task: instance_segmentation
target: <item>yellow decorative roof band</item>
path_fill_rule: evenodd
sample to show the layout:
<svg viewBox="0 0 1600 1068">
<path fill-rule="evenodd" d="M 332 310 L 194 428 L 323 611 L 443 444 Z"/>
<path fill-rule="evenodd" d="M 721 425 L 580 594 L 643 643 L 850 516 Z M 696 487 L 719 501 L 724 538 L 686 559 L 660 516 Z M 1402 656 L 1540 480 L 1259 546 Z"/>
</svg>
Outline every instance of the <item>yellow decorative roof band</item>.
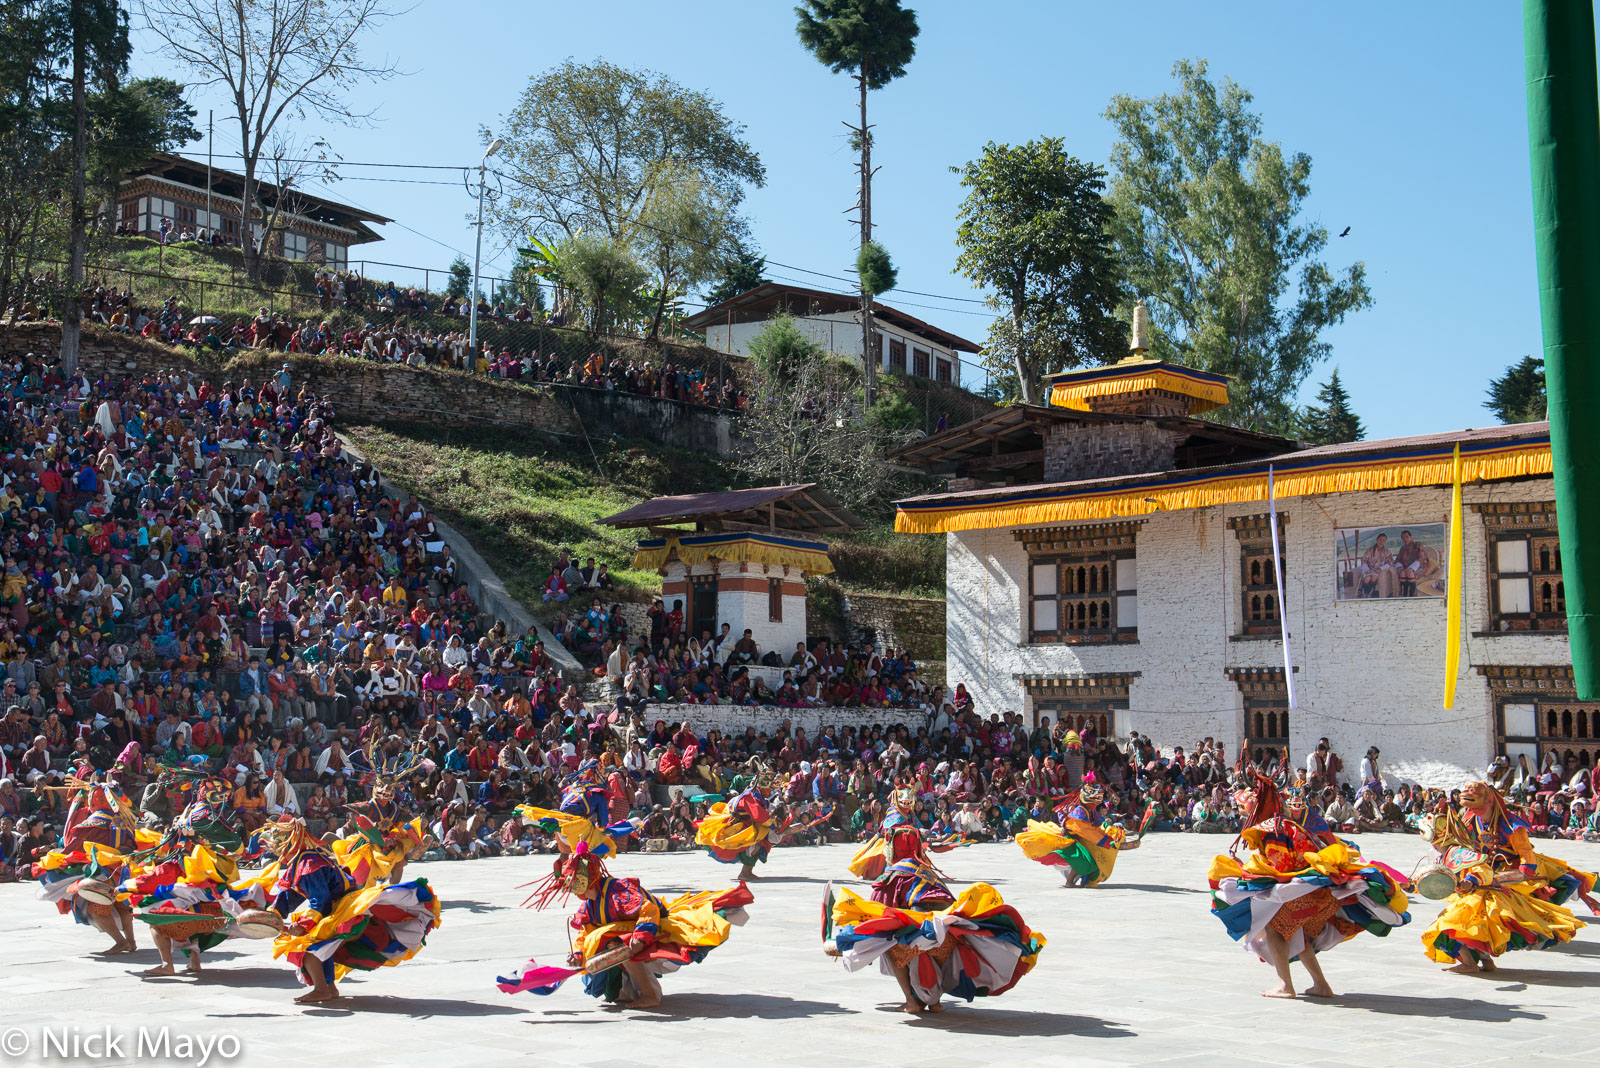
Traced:
<svg viewBox="0 0 1600 1068">
<path fill-rule="evenodd" d="M 1225 382 L 1185 374 L 1177 367 L 1134 369 L 1120 373 L 1108 373 L 1105 377 L 1088 380 L 1076 378 L 1055 382 L 1051 387 L 1049 400 L 1051 405 L 1074 410 L 1090 411 L 1089 398 L 1154 389 L 1159 389 L 1194 398 L 1197 403 L 1191 406 L 1191 415 L 1209 411 L 1227 404 L 1228 396 Z"/>
<path fill-rule="evenodd" d="M 1193 474 L 1170 473 L 1112 486 L 1072 484 L 1034 487 L 982 497 L 937 496 L 898 503 L 895 530 L 904 533 L 937 533 L 1126 517 L 1234 503 L 1266 501 L 1268 463 L 1258 461 L 1248 466 Z M 1310 457 L 1298 461 L 1293 454 L 1272 461 L 1278 498 L 1453 484 L 1454 441 L 1447 447 L 1436 446 L 1344 458 Z M 1461 443 L 1462 482 L 1473 482 L 1551 474 L 1552 462 L 1548 433 L 1515 442 Z"/>
<path fill-rule="evenodd" d="M 826 544 L 753 532 L 728 532 L 705 534 L 688 534 L 664 538 L 647 539 L 640 542 L 632 564 L 634 569 L 660 569 L 674 556 L 684 564 L 698 564 L 712 558 L 736 562 L 795 567 L 815 575 L 832 574 L 834 570 Z"/>
</svg>

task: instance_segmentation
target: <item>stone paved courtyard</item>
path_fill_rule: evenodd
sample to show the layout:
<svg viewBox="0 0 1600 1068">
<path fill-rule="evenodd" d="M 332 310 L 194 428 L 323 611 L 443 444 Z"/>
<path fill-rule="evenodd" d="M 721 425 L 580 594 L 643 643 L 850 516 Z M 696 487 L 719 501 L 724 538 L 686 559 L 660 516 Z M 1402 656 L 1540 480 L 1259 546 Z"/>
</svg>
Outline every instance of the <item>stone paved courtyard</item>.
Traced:
<svg viewBox="0 0 1600 1068">
<path fill-rule="evenodd" d="M 1385 940 L 1363 935 L 1326 956 L 1326 970 L 1340 997 L 1330 1002 L 1275 1002 L 1256 997 L 1272 973 L 1229 940 L 1207 910 L 1204 875 L 1210 856 L 1230 839 L 1165 833 L 1120 860 L 1112 886 L 1090 891 L 1062 889 L 1059 878 L 1008 844 L 973 846 L 938 858 L 955 883 L 989 880 L 1051 941 L 1034 972 L 1002 998 L 953 1005 L 940 1017 L 910 1018 L 891 1010 L 898 1001 L 894 980 L 870 970 L 850 976 L 818 950 L 818 908 L 823 886 L 841 873 L 854 848 L 778 849 L 758 885 L 750 923 L 704 962 L 666 978 L 663 1011 L 630 1015 L 606 1009 L 571 983 L 550 997 L 501 995 L 492 981 L 533 956 L 553 962 L 566 953 L 561 914 L 524 912 L 516 885 L 544 875 L 549 861 L 539 857 L 414 866 L 409 873 L 432 880 L 444 903 L 444 924 L 413 962 L 345 983 L 346 998 L 332 1007 L 296 1008 L 294 976 L 261 942 L 230 942 L 208 957 L 205 977 L 140 980 L 130 973 L 156 960 L 148 947 L 132 958 L 87 956 L 103 939 L 33 899 L 33 885 L 0 885 L 0 1030 L 18 1028 L 31 1049 L 6 1063 L 40 1063 L 41 1027 L 135 1036 L 140 1025 L 211 1040 L 234 1035 L 242 1050 L 232 1064 L 587 1064 L 806 1065 L 869 1062 L 918 1065 L 1215 1063 L 1264 1059 L 1309 1065 L 1474 1064 L 1593 1060 L 1600 1052 L 1600 927 L 1590 927 L 1568 948 L 1508 956 L 1493 977 L 1448 976 L 1422 956 L 1417 935 L 1438 912 L 1438 903 L 1415 900 L 1412 925 Z M 627 855 L 616 867 L 663 894 L 726 886 L 732 870 L 701 854 Z M 1374 835 L 1360 840 L 1368 855 L 1408 872 L 1426 847 L 1407 835 Z M 1600 846 L 1555 843 L 1549 851 L 1590 870 L 1600 866 Z M 97 1063 L 142 1063 L 129 1039 L 122 1057 L 84 1059 Z M 9 1030 L 0 1039 L 9 1052 L 20 1040 Z"/>
</svg>

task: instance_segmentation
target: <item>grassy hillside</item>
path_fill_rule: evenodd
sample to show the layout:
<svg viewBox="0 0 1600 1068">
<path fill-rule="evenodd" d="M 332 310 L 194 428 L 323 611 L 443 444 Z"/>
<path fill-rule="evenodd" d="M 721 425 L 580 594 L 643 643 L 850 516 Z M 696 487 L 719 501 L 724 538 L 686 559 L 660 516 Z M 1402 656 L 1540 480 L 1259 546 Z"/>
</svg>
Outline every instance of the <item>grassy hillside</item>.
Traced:
<svg viewBox="0 0 1600 1068">
<path fill-rule="evenodd" d="M 534 608 L 551 564 L 562 547 L 607 563 L 624 598 L 645 600 L 659 593 L 659 575 L 629 568 L 637 533 L 598 526 L 595 521 L 652 497 L 742 485 L 731 465 L 707 454 L 618 441 L 596 442 L 597 458 L 582 447 L 557 446 L 532 436 L 515 440 L 498 431 L 457 431 L 393 425 L 346 427 L 351 441 L 397 485 L 420 496 L 442 519 L 463 531 L 520 600 Z M 942 598 L 944 581 L 944 539 L 893 534 L 891 518 L 878 516 L 866 531 L 834 541 L 835 580 L 846 589 Z"/>
</svg>

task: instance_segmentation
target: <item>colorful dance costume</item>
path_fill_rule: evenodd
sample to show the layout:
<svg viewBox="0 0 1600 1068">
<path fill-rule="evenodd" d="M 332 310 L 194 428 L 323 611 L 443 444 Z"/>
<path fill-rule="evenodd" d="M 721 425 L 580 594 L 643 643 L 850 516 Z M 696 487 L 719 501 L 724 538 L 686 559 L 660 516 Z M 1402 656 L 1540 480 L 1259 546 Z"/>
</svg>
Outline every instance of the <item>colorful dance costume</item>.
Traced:
<svg viewBox="0 0 1600 1068">
<path fill-rule="evenodd" d="M 762 773 L 752 786 L 729 801 L 715 803 L 697 827 L 696 843 L 705 846 L 714 858 L 723 863 L 739 863 L 749 867 L 758 862 L 765 862 L 770 851 L 774 820 L 769 807 L 773 780 L 770 774 Z"/>
<path fill-rule="evenodd" d="M 920 831 L 906 822 L 885 829 L 889 862 L 875 883 L 870 901 L 843 889 L 831 906 L 834 952 L 854 972 L 877 960 L 883 973 L 897 975 L 920 1004 L 934 1008 L 944 994 L 968 1000 L 1005 993 L 1032 969 L 1047 940 L 1042 933 L 1032 930 L 991 885 L 975 883 L 956 897 L 927 856 Z"/>
<path fill-rule="evenodd" d="M 423 851 L 429 839 L 419 816 L 406 820 L 409 811 L 391 793 L 375 791 L 372 801 L 354 803 L 348 806 L 355 814 L 358 833 L 331 843 L 332 851 L 359 886 L 363 888 L 389 881 L 392 873 L 409 859 Z"/>
<path fill-rule="evenodd" d="M 398 796 L 401 786 L 409 777 L 434 771 L 434 763 L 416 750 L 389 753 L 380 748 L 375 735 L 354 762 L 361 771 L 362 778 L 372 789 L 372 800 L 346 805 L 356 816 L 357 833 L 332 843 L 332 852 L 361 889 L 392 881 L 392 877 L 408 860 L 424 851 L 430 839 L 420 817 L 412 817 Z"/>
<path fill-rule="evenodd" d="M 689 893 L 665 902 L 643 888 L 637 879 L 611 877 L 600 857 L 580 843 L 573 852 L 556 859 L 552 873 L 524 904 L 541 909 L 569 894 L 583 899 L 569 923 L 577 933 L 566 967 L 545 967 L 530 959 L 524 968 L 496 980 L 498 988 L 505 993 L 531 992 L 544 995 L 554 992 L 567 978 L 582 974 L 585 992 L 610 1002 L 632 1002 L 645 992 L 636 989 L 621 959 L 591 965 L 596 959 L 626 945 L 632 952 L 621 955 L 629 964 L 642 965 L 654 978 L 704 959 L 711 950 L 727 941 L 732 927 L 746 922 L 745 906 L 754 900 L 745 884 L 716 892 Z"/>
<path fill-rule="evenodd" d="M 1442 913 L 1421 936 L 1426 955 L 1435 962 L 1480 966 L 1483 958 L 1496 958 L 1508 950 L 1542 949 L 1571 940 L 1584 924 L 1565 908 L 1551 901 L 1549 889 L 1524 879 L 1508 882 L 1502 857 L 1478 847 L 1475 832 L 1450 811 L 1435 818 L 1429 839 L 1456 882 L 1457 891 L 1447 899 Z"/>
<path fill-rule="evenodd" d="M 887 836 L 893 827 L 911 821 L 915 800 L 913 794 L 908 805 L 903 798 L 904 791 L 896 791 L 893 801 L 894 806 L 883 822 L 880 832 L 866 842 L 847 865 L 849 871 L 858 878 L 873 882 L 881 876 L 889 863 L 889 852 Z M 973 842 L 959 834 L 938 838 L 925 837 L 924 841 L 929 853 L 947 852 Z"/>
<path fill-rule="evenodd" d="M 1110 879 L 1119 851 L 1137 847 L 1138 839 L 1128 840 L 1123 828 L 1101 826 L 1106 817 L 1102 788 L 1091 782 L 1084 785 L 1077 794 L 1055 810 L 1060 824 L 1030 820 L 1026 829 L 1016 835 L 1016 842 L 1029 858 L 1048 866 L 1062 866 L 1068 885 L 1097 886 Z"/>
<path fill-rule="evenodd" d="M 128 859 L 133 852 L 156 845 L 160 837 L 153 832 L 139 829 L 131 804 L 114 785 L 72 779 L 67 783 L 80 791 L 66 818 L 63 845 L 32 864 L 32 874 L 40 883 L 35 897 L 55 904 L 61 915 L 69 914 L 80 924 L 94 926 L 94 917 L 106 918 L 115 913 L 130 914 L 132 907 L 126 892 L 118 892 L 111 905 L 79 897 L 79 882 L 88 881 L 111 889 L 140 870 Z"/>
<path fill-rule="evenodd" d="M 309 833 L 301 820 L 286 817 L 271 828 L 271 848 L 277 857 L 276 877 L 266 889 L 267 907 L 284 917 L 288 925 L 308 928 L 302 935 L 287 930 L 274 941 L 273 957 L 284 957 L 299 970 L 320 967 L 322 978 L 331 985 L 351 970 L 370 970 L 399 964 L 415 955 L 425 943 L 426 935 L 439 925 L 440 904 L 425 879 L 360 888 L 329 849 Z"/>
<path fill-rule="evenodd" d="M 229 937 L 229 918 L 241 910 L 231 886 L 240 876 L 230 852 L 238 849 L 242 838 L 227 820 L 230 788 L 225 781 L 207 776 L 196 777 L 191 800 L 156 846 L 134 856 L 144 869 L 120 887 L 141 910 L 136 917 L 175 942 L 173 948 L 187 952 L 208 950 Z"/>
<path fill-rule="evenodd" d="M 1208 876 L 1213 898 L 1212 909 L 1231 937 L 1264 960 L 1268 960 L 1267 932 L 1282 935 L 1291 961 L 1308 948 L 1318 954 L 1365 931 L 1380 936 L 1409 922 L 1408 900 L 1401 887 L 1403 878 L 1390 867 L 1365 860 L 1353 844 L 1335 837 L 1316 809 L 1294 803 L 1284 815 L 1276 789 L 1268 780 L 1259 779 L 1255 796 L 1242 806 L 1250 813 L 1249 824 L 1239 836 L 1252 852 L 1243 865 L 1232 855 L 1214 857 Z"/>
<path fill-rule="evenodd" d="M 527 805 L 518 806 L 517 811 L 525 820 L 538 824 L 545 833 L 556 835 L 559 847 L 563 853 L 573 852 L 579 843 L 584 844 L 589 852 L 597 856 L 616 855 L 617 841 L 634 833 L 637 825 L 627 820 L 608 825 L 609 803 L 608 792 L 600 780 L 598 759 L 590 758 L 582 763 L 564 790 L 558 811 Z"/>
<path fill-rule="evenodd" d="M 1491 859 L 1495 870 L 1502 871 L 1515 867 L 1524 877 L 1526 885 L 1545 900 L 1560 906 L 1576 895 L 1587 905 L 1592 913 L 1600 914 L 1600 902 L 1593 897 L 1597 878 L 1595 874 L 1570 867 L 1558 859 L 1535 852 L 1532 848 L 1527 821 L 1508 805 L 1497 790 L 1483 782 L 1472 782 L 1464 788 L 1461 795 L 1466 827 L 1471 837 L 1471 845 Z"/>
</svg>

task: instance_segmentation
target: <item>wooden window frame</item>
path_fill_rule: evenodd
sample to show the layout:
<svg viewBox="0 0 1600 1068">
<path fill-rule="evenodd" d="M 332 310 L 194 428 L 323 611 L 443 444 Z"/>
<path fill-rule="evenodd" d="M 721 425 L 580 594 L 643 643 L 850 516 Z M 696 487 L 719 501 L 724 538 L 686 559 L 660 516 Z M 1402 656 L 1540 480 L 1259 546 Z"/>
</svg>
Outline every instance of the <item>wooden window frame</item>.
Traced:
<svg viewBox="0 0 1600 1068">
<path fill-rule="evenodd" d="M 1249 668 L 1229 668 L 1226 672 L 1234 681 L 1242 696 L 1242 727 L 1234 749 L 1235 753 L 1245 752 L 1258 761 L 1269 753 L 1274 760 L 1291 744 L 1292 728 L 1286 677 L 1282 668 L 1261 669 Z"/>
<path fill-rule="evenodd" d="M 932 351 L 912 345 L 912 373 L 919 377 L 929 378 L 931 374 Z"/>
<path fill-rule="evenodd" d="M 1487 546 L 1487 566 L 1489 593 L 1490 631 L 1564 632 L 1567 628 L 1563 578 L 1558 531 L 1553 528 L 1490 532 Z M 1530 611 L 1526 612 L 1503 611 L 1501 605 L 1501 582 L 1527 582 Z M 1501 571 L 1500 566 L 1501 545 L 1520 542 L 1526 546 L 1527 571 Z"/>
<path fill-rule="evenodd" d="M 935 377 L 937 381 L 947 383 L 953 383 L 952 365 L 952 361 L 945 359 L 937 359 L 935 363 Z"/>
<path fill-rule="evenodd" d="M 890 339 L 888 349 L 888 369 L 894 373 L 905 374 L 907 365 L 906 348 L 906 342 L 902 339 Z"/>
<path fill-rule="evenodd" d="M 768 596 L 769 622 L 783 622 L 783 580 L 778 578 L 768 578 Z"/>
<path fill-rule="evenodd" d="M 1027 551 L 1027 584 L 1022 606 L 1022 630 L 1028 644 L 1129 644 L 1138 642 L 1137 522 L 1100 526 L 1015 532 Z M 1050 629 L 1037 626 L 1037 605 L 1054 604 L 1055 624 Z M 1054 590 L 1047 592 L 1040 590 L 1040 568 L 1054 568 Z M 1122 562 L 1133 563 L 1131 583 L 1124 585 Z M 1069 626 L 1067 620 L 1081 617 L 1083 623 Z M 1077 606 L 1082 611 L 1069 613 L 1069 606 Z"/>
<path fill-rule="evenodd" d="M 1280 605 L 1269 514 L 1232 517 L 1227 522 L 1237 535 L 1240 551 L 1240 609 L 1237 634 L 1247 636 L 1273 636 L 1282 633 L 1282 609 Z M 1280 550 L 1285 544 L 1288 516 L 1279 513 L 1278 524 Z M 1287 573 L 1286 560 L 1276 561 L 1283 575 Z"/>
</svg>

